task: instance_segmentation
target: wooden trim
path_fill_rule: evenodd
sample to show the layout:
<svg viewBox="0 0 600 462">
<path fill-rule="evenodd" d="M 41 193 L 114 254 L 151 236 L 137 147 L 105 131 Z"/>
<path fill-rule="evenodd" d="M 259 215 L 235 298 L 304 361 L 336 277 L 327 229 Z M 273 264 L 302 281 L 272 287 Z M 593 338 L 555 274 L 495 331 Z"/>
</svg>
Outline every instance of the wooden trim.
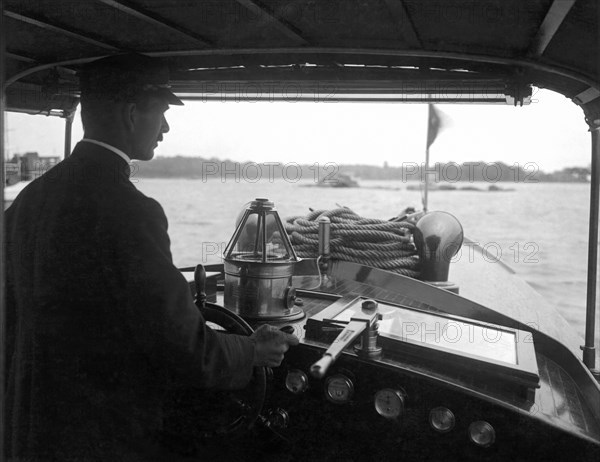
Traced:
<svg viewBox="0 0 600 462">
<path fill-rule="evenodd" d="M 581 106 L 590 102 L 594 100 L 600 96 L 600 90 L 590 87 L 585 90 L 574 97 L 572 101 Z"/>
<path fill-rule="evenodd" d="M 288 38 L 294 41 L 298 45 L 309 45 L 309 42 L 305 38 L 301 36 L 300 32 L 294 27 L 281 20 L 253 1 L 251 0 L 235 0 L 240 4 L 246 8 L 251 12 L 265 19 L 265 22 L 271 25 Z"/>
<path fill-rule="evenodd" d="M 394 23 L 399 31 L 402 37 L 409 47 L 422 50 L 423 46 L 419 37 L 415 30 L 414 25 L 402 0 L 383 0 L 389 10 Z"/>
<path fill-rule="evenodd" d="M 4 13 L 5 16 L 15 20 L 36 26 L 40 28 L 66 36 L 110 51 L 118 51 L 119 48 L 104 42 L 91 38 L 90 37 L 72 29 L 67 29 L 61 26 L 60 26 L 28 16 L 13 12 L 9 10 L 5 10 Z"/>
<path fill-rule="evenodd" d="M 34 64 L 38 62 L 38 61 L 33 58 L 19 54 L 8 51 L 7 50 L 4 54 L 5 58 L 7 58 L 32 64 Z"/>
<path fill-rule="evenodd" d="M 600 83 L 595 81 L 593 77 L 579 72 L 573 69 L 543 64 L 526 59 L 502 58 L 483 55 L 477 55 L 443 52 L 436 52 L 417 50 L 350 49 L 334 48 L 321 48 L 308 47 L 306 48 L 241 49 L 177 50 L 145 53 L 149 56 L 167 58 L 174 57 L 197 56 L 218 56 L 285 54 L 309 54 L 326 55 L 330 54 L 349 55 L 357 55 L 422 58 L 429 59 L 444 59 L 460 61 L 467 61 L 505 66 L 522 66 L 523 68 L 553 74 L 573 80 L 594 88 L 600 89 Z M 5 85 L 9 85 L 22 78 L 33 73 L 58 66 L 64 66 L 87 63 L 104 56 L 95 55 L 90 57 L 67 60 L 39 65 L 14 75 L 6 80 Z"/>
<path fill-rule="evenodd" d="M 593 76 L 569 67 L 541 63 L 527 58 L 508 58 L 475 54 L 438 51 L 414 50 L 402 50 L 367 48 L 341 48 L 329 47 L 321 48 L 315 47 L 271 48 L 266 49 L 256 48 L 188 50 L 156 52 L 148 52 L 148 56 L 163 57 L 208 56 L 259 55 L 279 54 L 286 55 L 304 54 L 325 55 L 347 55 L 384 56 L 397 58 L 404 57 L 431 59 L 446 59 L 454 61 L 464 61 L 485 64 L 494 64 L 504 66 L 520 66 L 524 68 L 553 74 L 580 82 L 594 88 L 600 89 L 600 84 Z"/>
<path fill-rule="evenodd" d="M 539 376 L 533 341 L 527 342 L 528 335 L 525 331 L 444 313 L 435 313 L 383 300 L 379 302 L 381 306 L 394 307 L 405 312 L 421 313 L 422 321 L 418 328 L 423 328 L 427 319 L 431 320 L 435 318 L 451 322 L 480 328 L 484 330 L 490 329 L 496 332 L 512 335 L 514 339 L 515 355 L 515 363 L 498 360 L 488 355 L 479 355 L 473 350 L 454 349 L 446 345 L 414 340 L 400 333 L 388 333 L 380 332 L 379 341 L 387 356 L 399 355 L 408 361 L 427 362 L 434 364 L 446 364 L 451 363 L 455 366 L 470 369 L 477 368 L 479 373 L 495 377 L 517 388 L 521 386 L 531 389 L 539 388 Z M 336 326 L 344 327 L 335 321 L 336 316 L 353 306 L 356 313 L 356 306 L 363 298 L 346 295 L 306 321 L 306 339 L 326 343 L 331 342 L 332 333 L 336 336 L 339 332 L 330 332 L 326 329 Z M 425 335 L 434 333 L 427 331 Z M 496 343 L 494 338 L 490 343 Z"/>
<path fill-rule="evenodd" d="M 96 0 L 121 12 L 143 21 L 186 37 L 191 40 L 196 42 L 200 45 L 205 46 L 211 46 L 214 44 L 204 37 L 197 34 L 181 26 L 171 22 L 157 15 L 137 7 L 130 6 L 123 1 L 107 0 Z"/>
<path fill-rule="evenodd" d="M 549 9 L 536 35 L 533 39 L 527 52 L 527 56 L 532 57 L 541 57 L 552 40 L 574 4 L 576 0 L 554 0 Z"/>
</svg>

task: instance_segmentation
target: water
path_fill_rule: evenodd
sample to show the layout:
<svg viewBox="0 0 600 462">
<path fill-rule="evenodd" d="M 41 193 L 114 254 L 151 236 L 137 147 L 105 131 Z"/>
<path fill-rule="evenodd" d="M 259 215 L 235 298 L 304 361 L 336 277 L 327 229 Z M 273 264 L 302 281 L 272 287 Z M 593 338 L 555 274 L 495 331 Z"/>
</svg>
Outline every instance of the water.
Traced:
<svg viewBox="0 0 600 462">
<path fill-rule="evenodd" d="M 499 186 L 515 190 L 502 192 L 472 191 L 434 191 L 429 194 L 429 210 L 445 210 L 455 215 L 463 225 L 467 237 L 478 242 L 512 268 L 559 310 L 580 335 L 584 335 L 585 321 L 588 222 L 589 218 L 589 184 L 507 183 Z M 236 218 L 243 204 L 257 197 L 266 197 L 274 201 L 281 216 L 305 215 L 310 207 L 316 209 L 331 209 L 340 205 L 349 207 L 362 216 L 386 219 L 393 217 L 407 206 L 421 207 L 421 192 L 408 190 L 401 182 L 361 181 L 361 188 L 315 188 L 310 181 L 293 182 L 280 180 L 259 182 L 179 179 L 152 179 L 138 178 L 136 185 L 140 190 L 161 203 L 169 220 L 173 259 L 177 266 L 192 266 L 198 263 L 217 263 L 227 242 L 233 233 Z M 487 190 L 488 184 L 475 185 Z"/>
</svg>

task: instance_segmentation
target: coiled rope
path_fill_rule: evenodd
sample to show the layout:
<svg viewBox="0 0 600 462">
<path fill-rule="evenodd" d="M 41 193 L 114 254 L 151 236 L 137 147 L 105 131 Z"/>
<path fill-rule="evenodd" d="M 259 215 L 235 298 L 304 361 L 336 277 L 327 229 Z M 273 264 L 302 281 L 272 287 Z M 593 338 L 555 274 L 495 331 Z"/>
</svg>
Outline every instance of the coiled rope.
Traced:
<svg viewBox="0 0 600 462">
<path fill-rule="evenodd" d="M 318 218 L 327 217 L 331 220 L 330 245 L 330 257 L 335 260 L 341 260 L 354 262 L 382 269 L 415 278 L 419 276 L 419 262 L 416 250 L 411 240 L 414 223 L 407 221 L 388 221 L 377 219 L 362 218 L 349 208 L 337 208 L 339 209 L 311 211 L 306 217 L 297 216 L 286 218 L 286 230 L 298 256 L 305 258 L 318 258 Z"/>
</svg>

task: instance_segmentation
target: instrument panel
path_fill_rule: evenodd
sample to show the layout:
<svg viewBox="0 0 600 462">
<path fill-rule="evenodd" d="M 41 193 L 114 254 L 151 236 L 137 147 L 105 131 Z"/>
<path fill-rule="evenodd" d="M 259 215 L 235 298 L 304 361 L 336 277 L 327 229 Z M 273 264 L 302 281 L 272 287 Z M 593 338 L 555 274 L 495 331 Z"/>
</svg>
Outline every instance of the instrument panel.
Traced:
<svg viewBox="0 0 600 462">
<path fill-rule="evenodd" d="M 300 346 L 290 349 L 282 366 L 274 370 L 273 391 L 269 404 L 277 415 L 286 415 L 285 426 L 275 430 L 293 444 L 294 456 L 299 460 L 314 458 L 316 453 L 325 460 L 335 459 L 362 460 L 390 460 L 390 454 L 422 460 L 507 460 L 528 453 L 540 454 L 540 446 L 550 461 L 556 454 L 553 448 L 581 448 L 580 441 L 536 418 L 533 402 L 539 379 L 534 345 L 521 342 L 526 333 L 517 330 L 453 316 L 379 301 L 377 321 L 370 326 L 366 320 L 373 319 L 373 301 L 362 297 L 327 298 L 307 303 L 320 303 L 320 309 L 309 312 L 309 318 L 294 325 L 301 338 Z M 337 344 L 349 338 L 354 338 L 333 361 L 321 378 L 314 373 L 314 365 L 321 362 Z M 367 324 L 364 333 L 349 335 L 347 327 L 362 320 Z M 355 343 L 373 342 L 373 329 L 377 329 L 371 355 L 363 348 L 356 348 Z M 470 336 L 453 342 L 449 331 L 461 329 Z M 487 346 L 485 336 L 496 341 Z M 416 325 L 423 330 L 419 332 L 410 329 Z"/>
<path fill-rule="evenodd" d="M 274 429 L 291 443 L 295 460 L 313 460 L 319 453 L 319 460 L 390 460 L 390 453 L 411 460 L 508 460 L 535 450 L 538 455 L 541 448 L 547 448 L 547 460 L 553 460 L 553 448 L 580 448 L 580 441 L 535 419 L 534 408 L 509 409 L 488 399 L 481 394 L 446 380 L 406 368 L 402 369 L 389 362 L 375 362 L 361 359 L 355 354 L 342 355 L 323 379 L 317 379 L 310 374 L 310 367 L 323 354 L 323 349 L 313 345 L 304 344 L 289 351 L 281 367 L 274 369 L 272 393 L 268 405 L 286 415 L 286 425 Z"/>
</svg>

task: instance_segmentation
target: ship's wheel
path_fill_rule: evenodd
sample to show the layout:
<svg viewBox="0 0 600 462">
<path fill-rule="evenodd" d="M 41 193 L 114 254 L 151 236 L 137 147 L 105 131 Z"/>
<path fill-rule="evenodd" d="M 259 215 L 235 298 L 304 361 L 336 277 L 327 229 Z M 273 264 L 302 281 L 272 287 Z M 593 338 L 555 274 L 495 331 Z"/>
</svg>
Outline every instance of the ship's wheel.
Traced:
<svg viewBox="0 0 600 462">
<path fill-rule="evenodd" d="M 193 453 L 200 447 L 214 440 L 237 438 L 246 434 L 253 426 L 260 414 L 266 397 L 268 368 L 256 366 L 250 383 L 242 390 L 231 391 L 196 389 L 185 389 L 174 391 L 169 397 L 165 410 L 163 439 L 168 446 L 180 452 Z M 204 301 L 204 269 L 199 266 L 195 273 L 196 285 L 198 290 L 196 303 L 206 321 L 212 328 L 231 334 L 251 336 L 253 329 L 241 317 L 219 305 Z"/>
</svg>

